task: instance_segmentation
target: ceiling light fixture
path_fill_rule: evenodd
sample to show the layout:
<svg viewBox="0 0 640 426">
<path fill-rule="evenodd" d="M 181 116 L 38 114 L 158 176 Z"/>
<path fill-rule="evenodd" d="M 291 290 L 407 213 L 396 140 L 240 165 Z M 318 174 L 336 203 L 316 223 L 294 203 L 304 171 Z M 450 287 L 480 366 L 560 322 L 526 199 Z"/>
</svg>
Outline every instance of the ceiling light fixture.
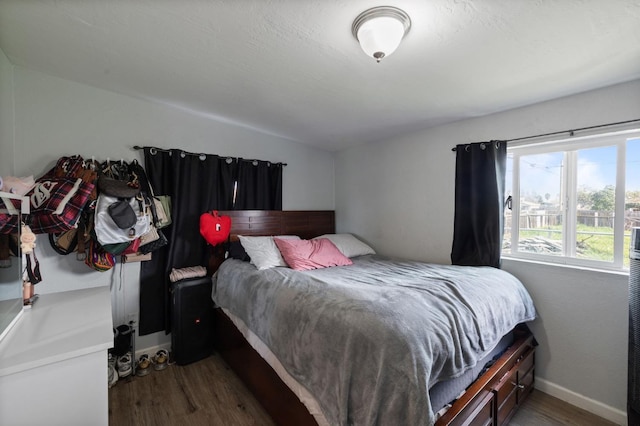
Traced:
<svg viewBox="0 0 640 426">
<path fill-rule="evenodd" d="M 408 14 L 402 10 L 391 6 L 382 6 L 369 9 L 361 13 L 354 21 L 352 27 L 352 32 L 354 36 L 359 42 L 364 52 L 369 56 L 374 57 L 378 63 L 383 58 L 389 56 L 396 50 L 404 36 L 407 34 L 411 26 L 411 20 Z"/>
</svg>

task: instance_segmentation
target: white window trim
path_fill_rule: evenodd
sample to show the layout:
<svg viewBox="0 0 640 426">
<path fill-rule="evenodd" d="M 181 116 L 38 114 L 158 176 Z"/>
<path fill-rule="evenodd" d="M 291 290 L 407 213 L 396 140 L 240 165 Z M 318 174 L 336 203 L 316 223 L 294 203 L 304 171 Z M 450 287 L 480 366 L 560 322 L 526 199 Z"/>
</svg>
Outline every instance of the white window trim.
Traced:
<svg viewBox="0 0 640 426">
<path fill-rule="evenodd" d="M 617 165 L 615 201 L 615 212 L 624 212 L 626 188 L 626 143 L 628 138 L 626 138 L 618 145 L 617 154 Z M 620 265 L 619 269 L 624 269 L 623 265 L 624 259 L 624 220 L 614 220 L 614 241 L 622 241 L 622 244 L 614 244 L 614 265 Z"/>
<path fill-rule="evenodd" d="M 628 140 L 640 138 L 640 128 L 601 134 L 596 134 L 559 140 L 550 140 L 508 145 L 507 151 L 513 155 L 512 204 L 512 212 L 520 213 L 520 163 L 519 158 L 524 155 L 563 151 L 565 156 L 564 162 L 568 166 L 563 169 L 563 182 L 568 182 L 562 185 L 561 191 L 569 190 L 569 193 L 561 195 L 565 232 L 563 236 L 563 247 L 566 255 L 560 256 L 547 255 L 518 251 L 519 233 L 519 228 L 512 225 L 511 234 L 511 242 L 512 252 L 501 257 L 515 260 L 519 259 L 545 263 L 600 270 L 628 273 L 628 268 L 624 268 L 624 221 L 618 220 L 614 222 L 614 242 L 621 242 L 614 245 L 614 257 L 612 262 L 576 258 L 574 242 L 576 238 L 577 221 L 576 206 L 569 201 L 576 201 L 577 181 L 577 150 L 617 145 L 617 155 L 615 205 L 616 212 L 624 212 L 626 173 L 626 145 Z M 572 176 L 568 175 L 569 171 L 573 171 Z"/>
</svg>

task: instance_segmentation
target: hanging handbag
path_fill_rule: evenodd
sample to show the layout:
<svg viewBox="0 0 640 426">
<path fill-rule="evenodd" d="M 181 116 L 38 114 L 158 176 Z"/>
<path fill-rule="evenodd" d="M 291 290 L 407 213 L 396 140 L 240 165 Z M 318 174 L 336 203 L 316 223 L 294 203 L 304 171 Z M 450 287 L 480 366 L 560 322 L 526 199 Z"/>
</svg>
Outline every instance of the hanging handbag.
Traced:
<svg viewBox="0 0 640 426">
<path fill-rule="evenodd" d="M 159 239 L 160 238 L 159 233 L 156 227 L 152 224 L 148 232 L 140 237 L 141 246 L 142 246 L 155 241 Z"/>
<path fill-rule="evenodd" d="M 124 263 L 139 262 L 148 261 L 152 260 L 152 253 L 142 254 L 138 252 L 137 253 L 131 254 L 123 254 L 123 259 L 122 259 Z"/>
<path fill-rule="evenodd" d="M 229 235 L 231 227 L 231 218 L 228 216 L 219 216 L 217 210 L 212 210 L 214 211 L 207 212 L 201 215 L 200 220 L 200 233 L 210 245 L 216 245 L 225 241 Z"/>
<path fill-rule="evenodd" d="M 80 155 L 60 157 L 53 168 L 36 181 L 35 185 L 28 193 L 31 199 L 32 211 L 30 219 L 31 226 L 35 233 L 59 234 L 76 227 L 85 208 L 94 208 L 91 202 L 95 200 L 97 195 L 97 173 L 91 163 L 87 163 Z M 71 181 L 75 182 L 77 189 L 68 187 Z"/>
<path fill-rule="evenodd" d="M 116 262 L 114 255 L 103 250 L 95 240 L 91 238 L 89 246 L 89 252 L 85 260 L 85 264 L 91 268 L 100 272 L 102 272 L 112 269 Z"/>
<path fill-rule="evenodd" d="M 89 205 L 87 207 L 91 208 L 91 209 L 95 208 L 95 201 L 97 200 L 98 190 L 98 174 L 99 164 L 94 160 L 83 161 L 83 167 L 76 173 L 75 177 L 80 178 L 85 182 L 93 184 L 94 188 L 89 197 L 88 201 Z"/>
<path fill-rule="evenodd" d="M 46 233 L 61 233 L 75 227 L 94 187 L 94 185 L 79 178 L 59 177 L 37 179 L 35 187 L 26 195 L 30 197 L 31 211 L 29 218 L 32 231 L 37 234 Z"/>
<path fill-rule="evenodd" d="M 151 225 L 150 232 L 142 236 L 138 252 L 142 254 L 146 254 L 154 251 L 158 249 L 163 247 L 168 244 L 168 240 L 162 231 L 158 229 Z"/>
<path fill-rule="evenodd" d="M 133 242 L 123 242 L 125 243 L 121 243 L 107 244 L 102 246 L 102 249 L 107 252 L 114 255 L 119 255 L 124 254 L 124 253 L 132 243 Z M 137 241 L 137 238 L 136 240 L 133 241 Z"/>
<path fill-rule="evenodd" d="M 83 182 L 93 185 L 93 189 L 89 197 L 89 201 L 94 201 L 97 197 L 97 184 L 99 164 L 94 160 L 85 160 L 79 155 L 74 155 L 72 156 L 63 156 L 58 159 L 55 166 L 46 173 L 41 179 L 45 179 L 65 177 L 75 179 L 79 178 L 83 180 Z"/>
<path fill-rule="evenodd" d="M 0 197 L 0 234 L 12 234 L 18 232 L 20 223 L 20 200 L 10 198 Z"/>
<path fill-rule="evenodd" d="M 140 184 L 141 192 L 149 198 L 150 205 L 153 217 L 153 222 L 158 229 L 164 228 L 172 223 L 171 218 L 171 196 L 163 195 L 156 196 L 153 188 L 147 177 L 146 172 L 142 166 L 134 159 L 129 165 L 130 171 L 137 176 Z"/>
<path fill-rule="evenodd" d="M 86 260 L 86 247 L 90 242 L 94 227 L 94 223 L 95 203 L 90 203 L 94 206 L 92 207 L 88 204 L 82 214 L 78 222 L 77 245 L 77 250 L 76 259 L 80 261 Z"/>
<path fill-rule="evenodd" d="M 44 178 L 61 177 L 70 177 L 74 178 L 78 177 L 78 173 L 82 170 L 84 161 L 82 157 L 78 155 L 72 156 L 66 156 L 60 157 L 57 161 L 55 166 L 51 169 L 43 176 Z"/>
<path fill-rule="evenodd" d="M 146 213 L 146 206 L 143 199 L 132 198 L 128 200 L 129 205 L 136 215 L 136 223 L 129 228 L 123 229 L 117 225 L 109 213 L 109 206 L 120 201 L 116 197 L 100 194 L 97 201 L 94 222 L 94 229 L 97 241 L 102 245 L 122 243 L 130 242 L 148 232 L 150 223 L 149 217 Z"/>
<path fill-rule="evenodd" d="M 140 192 L 140 185 L 137 176 L 130 172 L 128 164 L 123 161 L 117 162 L 112 162 L 108 160 L 101 167 L 98 179 L 98 187 L 101 193 L 111 196 L 121 198 L 131 198 L 137 196 Z"/>
<path fill-rule="evenodd" d="M 71 253 L 76 249 L 78 242 L 78 228 L 73 228 L 61 234 L 56 234 L 52 233 L 48 234 L 50 244 L 53 249 L 57 253 L 61 255 L 67 255 Z"/>
<path fill-rule="evenodd" d="M 156 227 L 159 229 L 164 228 L 168 226 L 172 223 L 171 214 L 171 200 L 170 196 L 164 195 L 159 196 L 154 196 L 152 197 L 156 210 L 157 221 L 156 222 Z"/>
<path fill-rule="evenodd" d="M 122 253 L 122 255 L 133 254 L 139 253 L 138 252 L 139 248 L 141 244 L 141 238 L 137 238 L 132 242 L 130 244 Z"/>
<path fill-rule="evenodd" d="M 120 229 L 128 229 L 135 225 L 137 219 L 136 214 L 129 201 L 124 199 L 119 199 L 119 200 L 109 205 L 107 209 L 110 217 Z"/>
</svg>

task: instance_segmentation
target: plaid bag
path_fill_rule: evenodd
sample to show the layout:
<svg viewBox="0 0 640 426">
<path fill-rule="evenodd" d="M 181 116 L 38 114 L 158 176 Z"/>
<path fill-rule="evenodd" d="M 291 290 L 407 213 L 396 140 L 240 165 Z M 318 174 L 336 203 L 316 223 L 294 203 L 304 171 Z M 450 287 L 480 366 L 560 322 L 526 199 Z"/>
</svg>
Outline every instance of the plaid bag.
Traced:
<svg viewBox="0 0 640 426">
<path fill-rule="evenodd" d="M 35 234 L 49 233 L 61 233 L 75 227 L 94 187 L 91 183 L 85 182 L 81 179 L 75 179 L 67 177 L 51 178 L 42 178 L 37 181 L 35 186 L 28 194 L 31 203 L 30 226 Z"/>
<path fill-rule="evenodd" d="M 70 177 L 77 177 L 78 173 L 82 170 L 84 161 L 82 157 L 78 155 L 73 156 L 65 156 L 61 157 L 57 160 L 56 165 L 45 174 L 41 179 L 49 178 Z"/>
<path fill-rule="evenodd" d="M 10 198 L 0 197 L 0 234 L 12 234 L 18 232 L 20 223 L 19 222 L 20 215 L 19 214 L 21 210 L 20 200 Z"/>
<path fill-rule="evenodd" d="M 56 165 L 54 169 L 54 177 L 76 177 L 83 167 L 84 162 L 83 158 L 79 155 L 73 155 L 75 156 L 63 157 L 59 158 Z"/>
<path fill-rule="evenodd" d="M 98 180 L 98 171 L 99 165 L 96 161 L 88 160 L 83 163 L 83 168 L 78 171 L 74 177 L 80 178 L 85 182 L 93 184 L 94 188 L 91 193 L 89 197 L 89 203 L 91 203 L 87 208 L 95 208 L 95 203 L 92 203 L 97 199 L 98 193 L 98 188 L 97 184 Z"/>
<path fill-rule="evenodd" d="M 100 165 L 96 160 L 85 160 L 79 155 L 74 155 L 72 156 L 65 156 L 61 157 L 57 160 L 56 165 L 52 168 L 43 176 L 38 180 L 42 180 L 52 178 L 60 178 L 64 177 L 77 179 L 80 178 L 85 182 L 95 185 L 88 200 L 94 202 L 97 198 L 97 190 L 98 172 Z"/>
</svg>

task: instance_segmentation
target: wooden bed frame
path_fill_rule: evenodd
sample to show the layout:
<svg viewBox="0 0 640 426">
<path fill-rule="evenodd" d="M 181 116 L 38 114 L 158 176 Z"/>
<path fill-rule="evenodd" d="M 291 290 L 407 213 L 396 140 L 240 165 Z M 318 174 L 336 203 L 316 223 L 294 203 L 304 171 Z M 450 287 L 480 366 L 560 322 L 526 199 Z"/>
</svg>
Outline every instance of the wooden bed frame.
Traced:
<svg viewBox="0 0 640 426">
<path fill-rule="evenodd" d="M 514 342 L 491 367 L 482 374 L 436 423 L 436 426 L 462 425 L 499 426 L 507 423 L 533 389 L 535 365 L 535 340 L 525 325 L 514 329 Z M 254 350 L 220 308 L 215 311 L 215 336 L 216 348 L 228 365 L 246 385 L 278 425 L 312 426 L 318 424 L 298 398 L 284 383 L 265 360 Z M 220 211 L 219 214 L 231 216 L 232 220 L 231 239 L 235 239 L 239 235 L 296 235 L 306 239 L 335 231 L 335 211 Z M 213 253 L 210 269 L 215 270 L 223 260 L 221 252 Z"/>
</svg>

